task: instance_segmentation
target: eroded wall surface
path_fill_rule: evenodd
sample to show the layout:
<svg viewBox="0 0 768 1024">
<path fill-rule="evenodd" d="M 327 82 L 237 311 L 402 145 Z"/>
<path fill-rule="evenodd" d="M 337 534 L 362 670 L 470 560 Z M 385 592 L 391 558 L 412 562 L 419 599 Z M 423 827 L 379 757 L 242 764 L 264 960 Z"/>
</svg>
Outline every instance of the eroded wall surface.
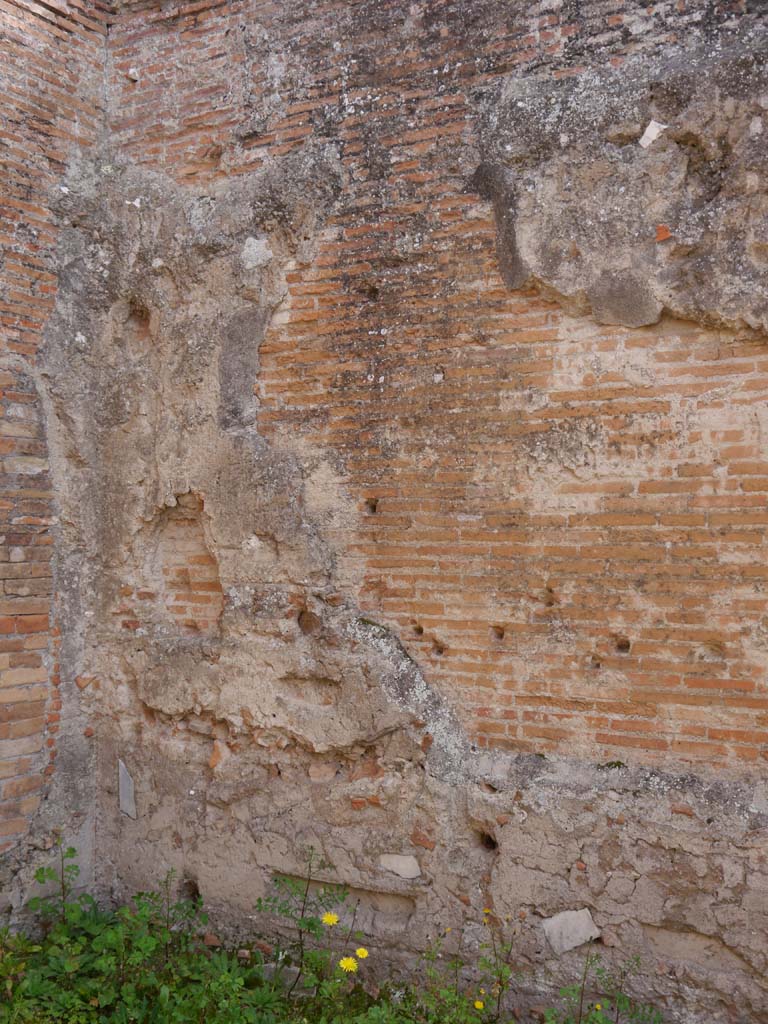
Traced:
<svg viewBox="0 0 768 1024">
<path fill-rule="evenodd" d="M 61 187 L 73 154 L 85 154 L 100 133 L 104 114 L 105 18 L 97 5 L 81 2 L 42 4 L 25 0 L 8 0 L 0 5 L 0 163 L 0 488 L 0 854 L 0 916 L 17 907 L 38 859 L 53 841 L 53 830 L 64 824 L 80 848 L 84 880 L 90 878 L 94 806 L 87 721 L 78 705 L 73 677 L 61 678 L 59 670 L 60 632 L 57 625 L 54 543 L 58 512 L 48 458 L 48 425 L 38 357 L 46 321 L 54 307 L 58 269 L 56 254 L 58 228 L 50 200 Z"/>
<path fill-rule="evenodd" d="M 481 942 L 483 907 L 505 935 L 514 932 L 522 978 L 515 1005 L 526 1014 L 580 970 L 583 948 L 557 955 L 542 925 L 563 910 L 590 909 L 608 958 L 639 954 L 646 968 L 638 989 L 678 1022 L 760 1021 L 766 1012 L 768 697 L 766 693 L 766 357 L 765 25 L 758 5 L 615 4 L 151 2 L 113 4 L 107 46 L 108 128 L 98 149 L 79 153 L 56 197 L 58 295 L 38 373 L 58 509 L 57 576 L 62 665 L 73 714 L 86 714 L 96 756 L 98 884 L 115 897 L 157 882 L 170 867 L 209 904 L 222 936 L 254 928 L 254 904 L 279 870 L 301 874 L 308 846 L 323 854 L 323 877 L 349 885 L 371 945 L 403 968 L 440 928 L 466 953 Z M 648 146 L 639 144 L 652 121 L 665 126 Z"/>
</svg>

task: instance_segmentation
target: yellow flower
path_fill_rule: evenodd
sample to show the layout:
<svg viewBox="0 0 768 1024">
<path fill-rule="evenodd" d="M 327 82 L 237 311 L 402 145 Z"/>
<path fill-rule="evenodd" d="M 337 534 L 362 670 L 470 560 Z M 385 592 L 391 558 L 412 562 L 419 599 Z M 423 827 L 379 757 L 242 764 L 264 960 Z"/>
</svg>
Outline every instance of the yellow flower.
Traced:
<svg viewBox="0 0 768 1024">
<path fill-rule="evenodd" d="M 602 1007 L 601 1004 L 597 1003 L 596 1005 L 595 1003 L 595 1009 L 599 1011 L 603 1008 Z"/>
<path fill-rule="evenodd" d="M 323 914 L 322 919 L 323 924 L 329 927 L 336 925 L 339 921 L 338 915 L 332 912 L 327 912 Z"/>
<path fill-rule="evenodd" d="M 474 1008 L 478 1010 L 482 1010 L 484 1007 L 484 1002 L 481 1000 L 475 1000 L 474 1004 Z"/>
<path fill-rule="evenodd" d="M 491 913 L 491 909 L 486 907 L 486 908 L 483 909 L 483 914 L 487 915 Z"/>
<path fill-rule="evenodd" d="M 356 956 L 360 959 L 364 959 L 368 957 L 369 953 L 367 949 L 363 947 L 358 947 L 355 951 Z"/>
<path fill-rule="evenodd" d="M 358 964 L 356 958 L 349 956 L 345 956 L 339 962 L 339 967 L 344 971 L 348 973 L 355 973 L 358 969 Z"/>
</svg>

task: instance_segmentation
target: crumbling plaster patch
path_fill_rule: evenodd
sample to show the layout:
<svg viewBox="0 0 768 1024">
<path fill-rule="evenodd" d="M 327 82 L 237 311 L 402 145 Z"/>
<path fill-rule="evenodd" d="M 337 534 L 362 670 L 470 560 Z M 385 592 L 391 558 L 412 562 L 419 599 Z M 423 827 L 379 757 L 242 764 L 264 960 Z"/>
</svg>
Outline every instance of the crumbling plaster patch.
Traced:
<svg viewBox="0 0 768 1024">
<path fill-rule="evenodd" d="M 78 171 L 60 206 L 63 219 L 61 299 L 49 329 L 45 374 L 51 412 L 54 461 L 58 466 L 65 552 L 78 554 L 79 577 L 71 581 L 73 593 L 87 594 L 89 607 L 66 625 L 82 639 L 75 666 L 87 699 L 128 730 L 140 704 L 148 716 L 159 715 L 214 741 L 213 761 L 221 757 L 221 742 L 245 735 L 263 745 L 298 745 L 314 751 L 363 749 L 396 731 L 408 717 L 422 716 L 412 744 L 423 737 L 428 717 L 444 729 L 434 737 L 434 751 L 447 751 L 445 772 L 456 771 L 463 752 L 452 749 L 450 719 L 404 651 L 380 629 L 357 618 L 332 587 L 333 551 L 327 535 L 345 526 L 345 498 L 330 467 L 300 456 L 294 444 L 270 451 L 253 426 L 259 343 L 268 320 L 283 300 L 285 266 L 306 257 L 318 222 L 337 190 L 339 172 L 333 151 L 306 151 L 300 159 L 213 196 L 192 196 L 158 176 L 102 163 Z M 210 550 L 225 597 L 216 635 L 191 636 L 170 619 L 156 591 L 162 587 L 164 524 L 180 501 L 204 510 L 205 543 L 194 541 L 197 559 Z M 287 183 L 276 192 L 277 175 Z"/>
<path fill-rule="evenodd" d="M 469 187 L 492 202 L 497 224 L 497 245 L 502 275 L 511 289 L 535 284 L 576 314 L 590 313 L 600 323 L 637 327 L 658 322 L 663 312 L 704 323 L 768 330 L 768 302 L 763 284 L 768 252 L 768 203 L 764 170 L 768 156 L 768 77 L 764 39 L 752 29 L 724 47 L 679 50 L 660 58 L 637 55 L 618 64 L 555 80 L 513 77 L 478 96 L 481 163 Z M 668 126 L 649 146 L 639 144 L 651 121 Z"/>
</svg>

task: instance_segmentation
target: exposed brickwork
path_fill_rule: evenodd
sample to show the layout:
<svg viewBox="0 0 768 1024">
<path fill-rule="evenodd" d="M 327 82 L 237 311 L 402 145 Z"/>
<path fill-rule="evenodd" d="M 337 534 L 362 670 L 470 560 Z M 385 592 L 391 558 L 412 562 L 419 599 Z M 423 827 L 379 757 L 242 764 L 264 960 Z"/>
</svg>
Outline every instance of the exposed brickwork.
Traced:
<svg viewBox="0 0 768 1024">
<path fill-rule="evenodd" d="M 189 634 L 209 633 L 215 630 L 223 608 L 223 594 L 216 561 L 206 544 L 202 521 L 204 505 L 199 495 L 189 493 L 178 496 L 176 505 L 164 510 L 154 528 L 157 537 L 150 548 L 153 565 L 148 566 L 147 586 L 137 587 L 126 584 L 122 589 L 121 601 L 114 613 L 124 629 L 133 630 L 156 623 L 171 626 Z M 152 576 L 158 573 L 157 588 L 152 590 Z"/>
<path fill-rule="evenodd" d="M 177 506 L 168 512 L 161 542 L 162 569 L 164 580 L 164 602 L 167 613 L 187 632 L 209 632 L 215 628 L 223 607 L 222 589 L 218 576 L 216 561 L 206 544 L 202 526 L 203 502 L 197 495 L 187 494 L 179 497 Z"/>
<path fill-rule="evenodd" d="M 479 743 L 531 750 L 580 749 L 586 756 L 762 759 L 768 739 L 764 682 L 764 570 L 757 555 L 765 543 L 765 467 L 757 408 L 766 398 L 768 362 L 762 342 L 742 342 L 670 325 L 669 333 L 583 330 L 537 300 L 509 299 L 487 267 L 469 277 L 485 281 L 483 309 L 472 315 L 478 294 L 454 288 L 450 327 L 435 327 L 431 351 L 407 338 L 402 312 L 381 320 L 395 339 L 375 362 L 341 361 L 324 321 L 336 320 L 337 307 L 318 294 L 320 329 L 309 330 L 298 313 L 290 344 L 276 338 L 261 351 L 266 373 L 264 427 L 293 415 L 297 426 L 306 420 L 306 395 L 325 393 L 324 422 L 315 425 L 315 435 L 342 449 L 368 525 L 352 554 L 364 564 L 367 610 L 397 624 L 411 651 L 474 717 Z M 347 365 L 357 392 L 340 385 Z M 473 259 L 468 251 L 457 258 L 465 269 Z"/>
<path fill-rule="evenodd" d="M 768 363 L 763 343 L 674 322 L 636 332 L 572 320 L 538 296 L 509 293 L 498 275 L 491 209 L 466 187 L 474 156 L 468 104 L 470 94 L 511 73 L 561 76 L 659 47 L 758 10 L 750 4 L 587 4 L 572 18 L 563 4 L 431 4 L 302 4 L 197 2 L 160 10 L 147 4 L 125 5 L 110 33 L 112 130 L 131 157 L 194 183 L 242 172 L 318 136 L 338 139 L 348 177 L 345 201 L 315 261 L 289 275 L 290 296 L 260 350 L 260 428 L 275 441 L 288 429 L 342 456 L 348 489 L 360 503 L 359 530 L 347 557 L 368 614 L 395 628 L 433 680 L 461 709 L 479 745 L 536 751 L 566 751 L 597 759 L 729 762 L 764 760 L 768 747 L 763 550 L 768 469 L 762 455 Z M 269 65 L 267 38 L 296 56 L 291 66 Z M 128 76 L 138 47 L 147 57 L 137 78 Z"/>
<path fill-rule="evenodd" d="M 60 711 L 55 674 L 51 677 L 52 651 L 49 622 L 51 579 L 51 500 L 37 394 L 30 380 L 18 374 L 4 373 L 2 411 L 4 490 L 2 505 L 3 546 L 0 552 L 3 596 L 0 606 L 0 664 L 0 770 L 3 775 L 0 830 L 7 843 L 25 828 L 25 820 L 37 808 L 43 784 L 43 769 L 52 765 L 55 752 L 54 741 Z"/>
<path fill-rule="evenodd" d="M 57 281 L 53 261 L 55 237 L 49 194 L 62 176 L 74 149 L 85 149 L 94 142 L 101 118 L 100 95 L 94 87 L 103 61 L 105 26 L 98 6 L 88 2 L 5 0 L 0 4 L 0 89 L 4 98 L 0 118 L 0 150 L 4 177 L 0 193 L 0 392 L 0 458 L 2 462 L 2 497 L 0 501 L 0 818 L 0 853 L 21 838 L 39 805 L 45 779 L 53 770 L 61 709 L 56 653 L 56 630 L 51 628 L 52 534 L 55 510 L 48 473 L 47 454 L 40 402 L 32 374 L 45 320 L 53 307 Z"/>
</svg>

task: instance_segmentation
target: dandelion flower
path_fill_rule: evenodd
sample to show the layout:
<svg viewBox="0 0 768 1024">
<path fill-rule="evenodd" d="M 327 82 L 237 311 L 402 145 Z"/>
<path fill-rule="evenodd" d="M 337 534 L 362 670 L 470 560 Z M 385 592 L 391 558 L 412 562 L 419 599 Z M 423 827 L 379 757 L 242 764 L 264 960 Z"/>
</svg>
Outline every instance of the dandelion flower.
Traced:
<svg viewBox="0 0 768 1024">
<path fill-rule="evenodd" d="M 347 956 L 340 959 L 339 966 L 345 973 L 355 973 L 358 969 L 358 964 L 356 958 L 349 956 Z"/>
<path fill-rule="evenodd" d="M 602 1008 L 601 1004 L 597 1003 L 596 1005 L 595 1003 L 595 1009 L 599 1012 Z"/>
<path fill-rule="evenodd" d="M 332 912 L 327 912 L 323 914 L 321 919 L 323 924 L 329 927 L 336 925 L 339 921 L 338 915 Z"/>
<path fill-rule="evenodd" d="M 488 915 L 491 913 L 491 909 L 486 907 L 486 908 L 483 909 L 483 913 L 484 915 Z"/>
<path fill-rule="evenodd" d="M 364 959 L 368 957 L 369 953 L 367 949 L 363 947 L 360 947 L 355 950 L 356 957 L 360 959 Z"/>
<path fill-rule="evenodd" d="M 475 1000 L 474 1004 L 474 1008 L 478 1010 L 482 1010 L 484 1007 L 484 1003 L 483 1001 L 478 999 L 479 1000 Z"/>
</svg>

